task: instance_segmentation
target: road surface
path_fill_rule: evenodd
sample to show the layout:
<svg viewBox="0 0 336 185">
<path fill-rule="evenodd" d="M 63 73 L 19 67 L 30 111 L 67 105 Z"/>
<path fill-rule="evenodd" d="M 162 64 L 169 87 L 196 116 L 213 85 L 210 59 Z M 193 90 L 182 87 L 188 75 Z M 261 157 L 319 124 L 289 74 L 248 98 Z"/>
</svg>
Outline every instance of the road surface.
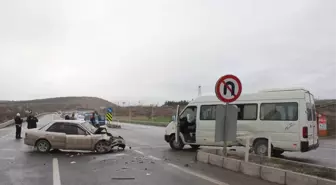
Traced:
<svg viewBox="0 0 336 185">
<path fill-rule="evenodd" d="M 143 126 L 139 125 L 124 124 L 122 129 L 114 130 L 124 137 L 127 143 L 131 148 L 127 147 L 125 151 L 116 151 L 110 154 L 106 154 L 100 155 L 89 152 L 82 153 L 76 152 L 62 152 L 38 153 L 28 146 L 24 145 L 22 140 L 18 140 L 14 139 L 14 127 L 5 128 L 0 130 L 0 185 L 78 185 L 118 185 L 130 184 L 139 185 L 185 185 L 189 184 L 198 185 L 212 185 L 216 184 L 227 185 L 244 185 L 248 182 L 249 185 L 274 185 L 265 181 L 200 163 L 194 162 L 195 152 L 189 149 L 178 152 L 174 152 L 170 150 L 168 145 L 163 141 L 163 128 Z M 42 126 L 51 120 L 51 115 L 40 118 L 39 126 Z"/>
</svg>

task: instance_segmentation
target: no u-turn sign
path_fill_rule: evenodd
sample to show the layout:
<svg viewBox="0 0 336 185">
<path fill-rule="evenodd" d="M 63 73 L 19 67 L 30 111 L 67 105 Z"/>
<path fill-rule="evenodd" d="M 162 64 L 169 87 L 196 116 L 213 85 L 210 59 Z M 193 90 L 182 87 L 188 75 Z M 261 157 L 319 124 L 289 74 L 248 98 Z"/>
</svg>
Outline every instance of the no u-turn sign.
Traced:
<svg viewBox="0 0 336 185">
<path fill-rule="evenodd" d="M 239 97 L 241 94 L 242 90 L 242 86 L 241 82 L 238 77 L 235 76 L 230 74 L 231 75 L 227 75 L 220 77 L 216 83 L 215 88 L 215 92 L 218 99 L 226 103 L 230 103 L 236 101 Z"/>
</svg>

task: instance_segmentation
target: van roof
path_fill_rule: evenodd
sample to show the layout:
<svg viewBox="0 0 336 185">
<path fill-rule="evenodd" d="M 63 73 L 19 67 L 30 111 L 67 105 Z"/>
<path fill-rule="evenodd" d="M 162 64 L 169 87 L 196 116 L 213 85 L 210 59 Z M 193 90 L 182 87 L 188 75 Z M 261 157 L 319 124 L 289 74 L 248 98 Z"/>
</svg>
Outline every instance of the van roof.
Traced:
<svg viewBox="0 0 336 185">
<path fill-rule="evenodd" d="M 273 100 L 294 99 L 304 99 L 307 92 L 309 93 L 309 91 L 303 88 L 294 88 L 292 89 L 275 89 L 259 91 L 260 92 L 256 93 L 243 94 L 236 100 L 237 102 L 242 101 L 246 102 L 247 101 L 269 100 Z M 220 101 L 216 96 L 212 95 L 208 96 L 200 96 L 195 99 L 195 100 L 190 102 L 190 103 L 209 102 L 220 102 Z"/>
</svg>

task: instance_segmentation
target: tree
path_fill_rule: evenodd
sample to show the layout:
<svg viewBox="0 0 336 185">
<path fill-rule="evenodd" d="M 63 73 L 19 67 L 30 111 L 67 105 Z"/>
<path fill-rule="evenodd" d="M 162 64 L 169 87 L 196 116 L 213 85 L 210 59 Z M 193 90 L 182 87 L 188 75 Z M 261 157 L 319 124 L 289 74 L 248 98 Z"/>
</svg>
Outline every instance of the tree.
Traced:
<svg viewBox="0 0 336 185">
<path fill-rule="evenodd" d="M 173 106 L 174 107 L 178 105 L 182 106 L 186 106 L 189 102 L 187 100 L 175 101 L 168 101 L 170 100 L 166 101 L 165 102 L 163 106 Z"/>
</svg>

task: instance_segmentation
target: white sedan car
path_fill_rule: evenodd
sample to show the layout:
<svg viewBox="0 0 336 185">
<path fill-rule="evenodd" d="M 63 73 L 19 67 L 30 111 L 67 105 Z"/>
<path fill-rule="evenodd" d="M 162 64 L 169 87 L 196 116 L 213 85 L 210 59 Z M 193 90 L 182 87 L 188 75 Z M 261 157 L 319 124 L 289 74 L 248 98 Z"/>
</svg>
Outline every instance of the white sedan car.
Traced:
<svg viewBox="0 0 336 185">
<path fill-rule="evenodd" d="M 89 123 L 84 121 L 76 120 L 55 120 L 50 123 L 38 129 L 30 129 L 26 131 L 24 141 L 25 145 L 35 146 L 39 152 L 47 152 L 53 149 L 80 150 L 88 150 L 95 151 L 99 153 L 103 153 L 110 152 L 112 148 L 116 147 L 124 149 L 126 145 L 124 139 L 119 136 L 113 136 L 108 132 L 106 128 L 102 127 L 97 128 L 93 126 Z"/>
</svg>

